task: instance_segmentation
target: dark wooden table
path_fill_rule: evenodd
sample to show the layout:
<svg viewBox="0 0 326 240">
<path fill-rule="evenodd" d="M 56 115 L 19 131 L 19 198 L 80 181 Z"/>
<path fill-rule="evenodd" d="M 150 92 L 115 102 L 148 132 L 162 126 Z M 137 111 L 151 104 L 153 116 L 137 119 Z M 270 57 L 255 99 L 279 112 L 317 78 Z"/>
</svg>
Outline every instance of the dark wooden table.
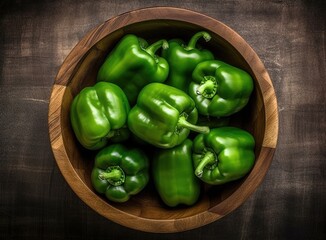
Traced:
<svg viewBox="0 0 326 240">
<path fill-rule="evenodd" d="M 0 4 L 0 211 L 0 239 L 143 239 L 319 239 L 326 239 L 326 109 L 325 14 L 326 10 L 324 1 L 292 0 L 257 1 L 253 0 L 245 1 L 234 0 L 216 1 L 202 1 L 196 0 L 182 1 L 166 0 L 161 2 L 152 0 L 142 1 L 26 1 L 2 0 Z M 49 142 L 47 118 L 50 93 L 55 76 L 63 60 L 78 41 L 92 28 L 115 15 L 131 10 L 156 5 L 182 7 L 198 11 L 220 20 L 235 30 L 253 47 L 264 63 L 272 79 L 278 99 L 280 124 L 278 145 L 274 159 L 265 180 L 258 189 L 240 208 L 218 221 L 198 229 L 176 234 L 150 234 L 129 229 L 112 222 L 100 216 L 81 201 L 65 182 L 55 162 Z"/>
</svg>

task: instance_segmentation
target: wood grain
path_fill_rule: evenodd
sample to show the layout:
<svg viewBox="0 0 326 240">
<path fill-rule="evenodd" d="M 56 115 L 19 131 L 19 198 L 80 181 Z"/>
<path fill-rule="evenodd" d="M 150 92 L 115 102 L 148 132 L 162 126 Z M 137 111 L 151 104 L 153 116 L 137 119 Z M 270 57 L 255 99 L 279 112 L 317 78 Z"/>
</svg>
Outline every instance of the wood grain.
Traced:
<svg viewBox="0 0 326 240">
<path fill-rule="evenodd" d="M 326 208 L 325 155 L 326 136 L 325 81 L 325 1 L 321 0 L 285 0 L 277 1 L 247 0 L 203 1 L 199 0 L 179 1 L 166 0 L 118 1 L 97 0 L 63 1 L 2 0 L 0 4 L 0 136 L 0 239 L 120 239 L 125 238 L 138 240 L 163 239 L 246 239 L 326 239 L 325 216 Z M 133 230 L 101 216 L 81 200 L 72 190 L 63 177 L 54 158 L 49 139 L 48 113 L 49 101 L 54 80 L 64 60 L 74 47 L 87 33 L 106 20 L 128 11 L 157 5 L 181 7 L 198 11 L 221 21 L 236 30 L 252 47 L 263 62 L 272 80 L 277 97 L 279 120 L 279 137 L 273 160 L 263 181 L 253 194 L 237 209 L 216 221 L 198 228 L 181 233 L 165 234 L 156 234 Z M 134 201 L 133 215 L 149 216 L 153 207 L 143 208 L 144 202 Z M 224 207 L 215 210 L 211 204 L 212 215 L 225 215 Z M 186 220 L 175 223 L 177 229 L 186 229 Z M 221 201 L 232 194 L 232 189 L 219 197 Z M 104 50 L 108 43 L 102 42 L 97 48 Z M 77 171 L 77 177 L 82 179 L 83 171 Z M 214 195 L 215 191 L 207 190 L 208 195 Z M 200 214 L 196 221 L 205 221 Z M 255 102 L 260 107 L 264 102 Z"/>
<path fill-rule="evenodd" d="M 68 183 L 76 193 L 83 201 L 100 214 L 111 220 L 128 227 L 144 231 L 155 232 L 178 232 L 200 227 L 216 220 L 231 212 L 242 204 L 255 190 L 263 180 L 271 163 L 278 136 L 278 123 L 277 104 L 273 86 L 266 70 L 253 49 L 234 31 L 220 22 L 205 15 L 188 10 L 168 7 L 156 7 L 143 9 L 130 12 L 111 19 L 96 27 L 77 44 L 65 60 L 58 73 L 50 100 L 49 116 L 50 138 L 57 164 Z M 210 43 L 211 48 L 218 57 L 250 72 L 255 80 L 255 93 L 246 110 L 236 116 L 238 120 L 245 117 L 247 121 L 241 121 L 244 128 L 249 130 L 254 134 L 256 141 L 256 163 L 250 174 L 244 179 L 217 189 L 215 194 L 209 194 L 204 191 L 200 201 L 192 207 L 171 209 L 164 207 L 157 197 L 153 197 L 155 190 L 149 187 L 141 194 L 124 204 L 116 204 L 106 201 L 95 193 L 89 181 L 92 164 L 93 156 L 84 152 L 78 144 L 70 127 L 69 114 L 70 105 L 73 98 L 83 88 L 94 84 L 97 72 L 105 57 L 119 39 L 127 33 L 132 33 L 153 41 L 157 38 L 169 38 L 173 37 L 172 33 L 179 37 L 185 38 L 201 30 L 210 31 L 213 37 Z M 222 57 L 227 55 L 227 59 Z M 213 186 L 209 191 L 213 191 Z"/>
</svg>

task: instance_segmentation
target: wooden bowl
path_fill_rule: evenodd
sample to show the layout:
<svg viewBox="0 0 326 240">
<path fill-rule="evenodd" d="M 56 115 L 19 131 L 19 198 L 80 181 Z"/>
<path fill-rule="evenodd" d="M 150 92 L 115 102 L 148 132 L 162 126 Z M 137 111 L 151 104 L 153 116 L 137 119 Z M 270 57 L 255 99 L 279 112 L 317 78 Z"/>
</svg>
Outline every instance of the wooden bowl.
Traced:
<svg viewBox="0 0 326 240">
<path fill-rule="evenodd" d="M 149 232 L 178 232 L 196 228 L 218 220 L 238 207 L 252 194 L 262 181 L 271 163 L 277 142 L 278 130 L 278 115 L 276 98 L 271 80 L 260 59 L 249 45 L 234 31 L 222 23 L 212 18 L 199 13 L 188 10 L 168 7 L 156 7 L 132 11 L 110 19 L 92 30 L 78 43 L 64 61 L 56 77 L 50 100 L 48 118 L 50 138 L 53 152 L 58 166 L 64 177 L 75 193 L 89 206 L 103 216 L 110 220 L 127 227 Z M 243 179 L 221 186 L 205 187 L 197 204 L 191 207 L 167 208 L 160 200 L 151 183 L 140 193 L 127 202 L 122 204 L 112 203 L 97 194 L 91 186 L 90 175 L 93 164 L 94 153 L 83 149 L 76 140 L 71 127 L 69 117 L 70 105 L 74 96 L 83 88 L 94 84 L 97 72 L 105 57 L 122 36 L 128 33 L 133 33 L 146 39 L 153 40 L 160 38 L 168 39 L 178 37 L 189 39 L 191 35 L 200 30 L 205 30 L 211 33 L 212 39 L 204 46 L 213 51 L 216 57 L 245 70 L 252 75 L 255 85 L 255 90 L 247 107 L 235 116 L 238 120 L 231 123 L 249 131 L 253 134 L 256 140 L 256 162 L 251 172 Z"/>
</svg>

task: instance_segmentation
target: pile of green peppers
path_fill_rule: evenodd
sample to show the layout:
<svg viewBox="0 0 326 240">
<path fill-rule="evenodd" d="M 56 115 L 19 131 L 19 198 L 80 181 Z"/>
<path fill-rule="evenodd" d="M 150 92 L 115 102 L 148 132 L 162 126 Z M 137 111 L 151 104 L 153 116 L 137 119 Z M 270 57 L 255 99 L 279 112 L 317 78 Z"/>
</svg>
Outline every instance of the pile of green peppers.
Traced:
<svg viewBox="0 0 326 240">
<path fill-rule="evenodd" d="M 98 71 L 96 83 L 81 90 L 73 99 L 70 109 L 71 126 L 80 145 L 88 150 L 96 151 L 93 168 L 90 176 L 92 185 L 97 192 L 113 202 L 126 202 L 134 195 L 139 194 L 151 180 L 155 189 L 163 203 L 170 207 L 181 205 L 194 205 L 198 200 L 204 184 L 218 185 L 241 179 L 252 169 L 255 159 L 255 138 L 248 132 L 240 128 L 229 126 L 227 120 L 234 114 L 240 111 L 247 105 L 254 87 L 253 79 L 247 72 L 215 58 L 213 53 L 204 44 L 211 40 L 211 35 L 205 31 L 196 32 L 187 43 L 180 39 L 160 40 L 149 44 L 146 40 L 133 34 L 126 34 L 108 54 Z"/>
</svg>

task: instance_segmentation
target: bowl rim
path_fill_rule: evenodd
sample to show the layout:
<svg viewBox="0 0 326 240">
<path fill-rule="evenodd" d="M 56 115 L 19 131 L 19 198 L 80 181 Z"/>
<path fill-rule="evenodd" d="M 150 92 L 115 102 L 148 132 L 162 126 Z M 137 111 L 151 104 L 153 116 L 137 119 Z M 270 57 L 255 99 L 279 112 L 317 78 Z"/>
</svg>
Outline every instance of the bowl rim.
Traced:
<svg viewBox="0 0 326 240">
<path fill-rule="evenodd" d="M 273 85 L 268 73 L 259 57 L 247 42 L 237 33 L 229 27 L 221 22 L 211 17 L 195 11 L 183 8 L 169 7 L 147 7 L 126 12 L 111 18 L 95 27 L 80 40 L 68 55 L 62 64 L 55 79 L 51 92 L 48 116 L 49 134 L 52 150 L 57 164 L 63 176 L 74 192 L 89 206 L 95 211 L 108 219 L 124 226 L 138 230 L 149 232 L 179 232 L 197 228 L 217 220 L 231 212 L 237 208 L 254 192 L 264 179 L 272 160 L 276 148 L 278 135 L 278 113 L 276 96 Z M 82 60 L 82 56 L 96 43 L 109 34 L 131 24 L 137 23 L 151 20 L 171 20 L 184 22 L 197 25 L 201 25 L 206 22 L 205 28 L 217 34 L 234 47 L 243 57 L 252 70 L 255 76 L 260 76 L 260 81 L 257 81 L 263 94 L 263 104 L 265 108 L 265 122 L 266 130 L 263 137 L 262 148 L 259 154 L 258 158 L 264 158 L 264 161 L 259 161 L 261 165 L 255 165 L 254 168 L 260 168 L 259 174 L 249 174 L 245 181 L 251 184 L 249 189 L 244 187 L 248 184 L 243 184 L 232 194 L 226 199 L 218 205 L 210 207 L 207 211 L 192 216 L 176 219 L 171 219 L 161 220 L 144 218 L 124 212 L 112 206 L 92 192 L 80 178 L 70 161 L 62 160 L 68 159 L 68 155 L 65 149 L 62 133 L 61 119 L 62 103 L 64 94 L 71 75 L 78 64 Z M 103 209 L 104 206 L 109 209 L 104 212 L 98 211 L 98 208 Z M 123 212 L 124 217 L 120 217 Z M 135 220 L 139 222 L 136 225 Z"/>
</svg>

